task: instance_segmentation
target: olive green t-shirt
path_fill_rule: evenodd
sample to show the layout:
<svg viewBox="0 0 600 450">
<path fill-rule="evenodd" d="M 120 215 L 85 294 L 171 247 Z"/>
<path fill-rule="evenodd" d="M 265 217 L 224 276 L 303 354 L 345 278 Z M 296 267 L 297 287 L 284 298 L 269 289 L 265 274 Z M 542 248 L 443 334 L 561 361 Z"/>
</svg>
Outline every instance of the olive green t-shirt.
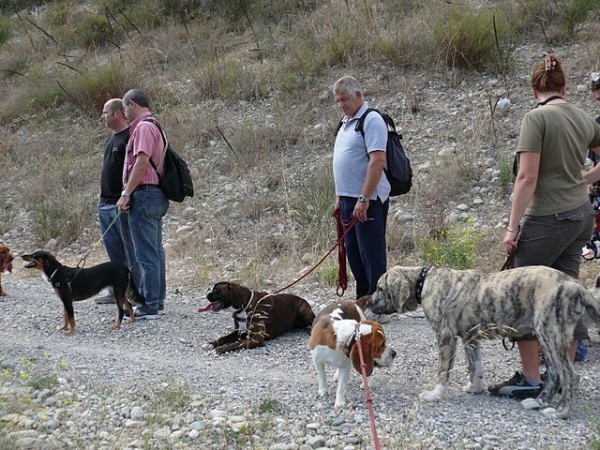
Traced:
<svg viewBox="0 0 600 450">
<path fill-rule="evenodd" d="M 589 148 L 600 147 L 600 127 L 594 119 L 578 108 L 568 103 L 545 105 L 528 112 L 523 119 L 517 148 L 517 152 L 529 152 L 540 153 L 540 162 L 538 180 L 532 199 L 524 214 L 536 216 L 544 216 L 572 210 L 582 205 L 589 200 L 585 181 L 583 177 L 583 168 Z"/>
</svg>

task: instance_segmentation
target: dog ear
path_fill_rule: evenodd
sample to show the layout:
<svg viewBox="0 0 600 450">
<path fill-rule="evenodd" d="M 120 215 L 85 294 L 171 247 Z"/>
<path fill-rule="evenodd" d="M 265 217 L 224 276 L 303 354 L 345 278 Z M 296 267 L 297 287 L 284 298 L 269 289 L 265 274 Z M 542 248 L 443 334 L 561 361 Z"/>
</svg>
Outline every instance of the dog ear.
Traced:
<svg viewBox="0 0 600 450">
<path fill-rule="evenodd" d="M 372 347 L 372 340 L 368 337 L 371 335 L 361 335 L 360 343 L 364 362 L 366 371 L 366 376 L 371 376 L 374 368 L 374 363 Z M 358 347 L 360 342 L 356 342 L 352 347 L 350 354 L 350 356 L 353 366 L 358 373 L 362 375 L 360 356 Z"/>
<path fill-rule="evenodd" d="M 387 283 L 387 289 L 395 304 L 395 307 L 397 311 L 402 313 L 416 310 L 418 306 L 414 293 L 414 285 L 411 289 L 411 284 L 403 271 L 407 268 L 395 267 L 386 275 L 384 282 Z"/>
<path fill-rule="evenodd" d="M 363 309 L 365 309 L 365 307 L 368 301 L 371 299 L 372 295 L 368 294 L 361 297 L 357 300 L 356 300 L 355 304 Z"/>
</svg>

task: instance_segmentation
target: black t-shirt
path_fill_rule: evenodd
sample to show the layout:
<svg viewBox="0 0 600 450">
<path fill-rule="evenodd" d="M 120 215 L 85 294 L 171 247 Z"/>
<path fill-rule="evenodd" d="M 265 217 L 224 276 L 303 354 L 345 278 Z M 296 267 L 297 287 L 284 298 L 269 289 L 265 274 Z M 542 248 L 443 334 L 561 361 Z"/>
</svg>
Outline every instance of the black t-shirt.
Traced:
<svg viewBox="0 0 600 450">
<path fill-rule="evenodd" d="M 101 190 L 100 197 L 103 202 L 116 204 L 120 197 L 123 188 L 122 179 L 123 169 L 126 151 L 126 146 L 128 142 L 130 134 L 130 129 L 128 128 L 118 133 L 112 135 L 106 143 L 103 163 L 101 175 Z"/>
</svg>

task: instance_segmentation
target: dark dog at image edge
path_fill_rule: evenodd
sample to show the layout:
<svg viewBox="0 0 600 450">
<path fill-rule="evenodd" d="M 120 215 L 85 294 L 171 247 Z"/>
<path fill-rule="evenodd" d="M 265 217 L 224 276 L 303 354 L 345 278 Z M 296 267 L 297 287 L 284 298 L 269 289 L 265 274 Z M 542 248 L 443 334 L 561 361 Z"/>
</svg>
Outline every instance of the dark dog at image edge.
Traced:
<svg viewBox="0 0 600 450">
<path fill-rule="evenodd" d="M 371 296 L 365 296 L 355 302 L 339 302 L 329 305 L 319 312 L 314 320 L 308 345 L 310 349 L 319 382 L 318 395 L 322 397 L 326 395 L 328 390 L 325 365 L 330 365 L 337 368 L 336 376 L 338 382 L 334 407 L 342 407 L 346 406 L 345 397 L 345 389 L 350 377 L 352 366 L 360 375 L 362 371 L 362 362 L 364 362 L 366 376 L 370 376 L 375 366 L 381 367 L 390 365 L 396 355 L 395 351 L 386 344 L 386 338 L 383 328 L 379 323 L 368 320 L 363 309 L 365 303 Z M 363 359 L 361 363 L 357 340 L 357 330 L 358 332 Z"/>
<path fill-rule="evenodd" d="M 491 274 L 485 274 L 472 270 L 461 271 L 444 268 L 396 267 L 390 270 L 379 279 L 377 289 L 365 307 L 378 314 L 413 311 L 421 305 L 424 313 L 436 334 L 438 349 L 438 379 L 434 389 L 420 394 L 421 398 L 428 401 L 438 401 L 446 395 L 449 376 L 455 360 L 457 337 L 462 338 L 470 379 L 463 391 L 473 393 L 480 393 L 484 390 L 482 362 L 479 341 L 486 339 L 496 339 L 508 336 L 517 337 L 534 332 L 544 355 L 548 378 L 537 398 L 523 400 L 522 405 L 527 409 L 541 409 L 546 417 L 568 418 L 578 381 L 568 353 L 576 323 L 586 310 L 592 320 L 600 324 L 600 277 L 596 278 L 594 294 L 577 280 L 557 270 L 541 266 L 522 267 Z M 547 406 L 556 399 L 556 409 Z"/>
<path fill-rule="evenodd" d="M 25 268 L 33 268 L 42 271 L 51 283 L 55 292 L 64 305 L 64 324 L 58 328 L 68 334 L 74 333 L 76 327 L 73 306 L 73 302 L 87 299 L 95 295 L 105 288 L 112 287 L 118 310 L 118 317 L 111 329 L 120 329 L 124 314 L 124 307 L 128 311 L 131 323 L 135 320 L 132 304 L 139 305 L 145 304 L 145 299 L 138 291 L 128 268 L 124 264 L 107 262 L 88 268 L 71 268 L 63 265 L 50 253 L 42 250 L 38 250 L 31 254 L 27 254 L 20 256 L 26 261 Z"/>
<path fill-rule="evenodd" d="M 14 257 L 11 253 L 9 247 L 3 244 L 0 244 L 0 274 L 3 272 L 12 272 L 12 268 L 13 268 L 12 264 Z M 7 295 L 3 288 L 0 282 L 0 296 L 5 296 Z"/>
<path fill-rule="evenodd" d="M 270 340 L 278 337 L 291 330 L 309 327 L 313 322 L 315 315 L 307 301 L 293 294 L 278 294 L 272 295 L 265 292 L 254 291 L 244 286 L 229 282 L 219 282 L 214 285 L 207 294 L 207 298 L 210 303 L 206 308 L 199 308 L 199 312 L 208 310 L 217 311 L 231 307 L 235 309 L 233 316 L 235 328 L 233 332 L 208 343 L 218 354 L 243 349 L 250 349 L 263 346 L 266 340 Z"/>
</svg>

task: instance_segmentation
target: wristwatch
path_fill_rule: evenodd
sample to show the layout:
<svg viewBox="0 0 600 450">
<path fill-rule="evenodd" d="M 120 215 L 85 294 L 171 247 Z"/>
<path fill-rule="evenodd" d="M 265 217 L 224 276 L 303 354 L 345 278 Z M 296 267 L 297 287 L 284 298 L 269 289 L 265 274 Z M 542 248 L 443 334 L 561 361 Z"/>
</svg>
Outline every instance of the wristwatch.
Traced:
<svg viewBox="0 0 600 450">
<path fill-rule="evenodd" d="M 359 199 L 359 202 L 363 203 L 368 201 L 369 199 L 363 195 L 360 195 L 358 199 Z"/>
<path fill-rule="evenodd" d="M 131 195 L 124 190 L 121 192 L 121 196 L 124 197 L 128 197 Z"/>
</svg>

